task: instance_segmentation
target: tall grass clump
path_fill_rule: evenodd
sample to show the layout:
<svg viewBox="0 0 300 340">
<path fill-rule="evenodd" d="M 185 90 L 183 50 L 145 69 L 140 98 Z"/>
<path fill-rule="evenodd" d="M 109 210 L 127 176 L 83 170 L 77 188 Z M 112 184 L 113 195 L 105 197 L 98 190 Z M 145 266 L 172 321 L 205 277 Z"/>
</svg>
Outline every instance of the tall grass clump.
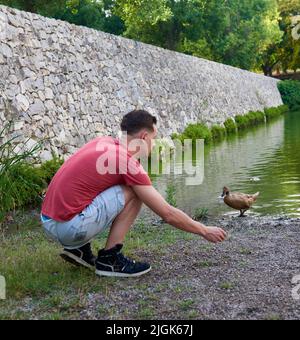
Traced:
<svg viewBox="0 0 300 340">
<path fill-rule="evenodd" d="M 43 182 L 36 171 L 32 171 L 33 167 L 33 158 L 38 150 L 40 150 L 41 145 L 37 144 L 29 149 L 18 150 L 17 137 L 11 138 L 4 142 L 6 136 L 10 130 L 11 124 L 9 122 L 0 132 L 0 225 L 3 220 L 7 212 L 15 209 L 25 204 L 36 200 L 43 187 Z"/>
<path fill-rule="evenodd" d="M 246 116 L 248 117 L 249 121 L 249 125 L 251 126 L 255 126 L 260 124 L 265 123 L 265 116 L 264 112 L 258 111 L 254 112 L 249 112 Z"/>
<path fill-rule="evenodd" d="M 265 109 L 265 113 L 267 121 L 271 120 L 272 119 L 280 116 L 285 113 L 289 110 L 289 107 L 286 105 L 282 105 L 282 106 L 271 108 L 267 108 Z"/>
<path fill-rule="evenodd" d="M 171 139 L 178 139 L 183 143 L 185 139 L 190 139 L 194 142 L 198 139 L 204 139 L 206 144 L 208 144 L 212 141 L 219 141 L 224 139 L 228 135 L 233 134 L 237 132 L 237 130 L 242 130 L 262 124 L 274 117 L 281 115 L 289 110 L 289 108 L 286 104 L 281 106 L 267 109 L 265 109 L 263 113 L 262 111 L 252 111 L 246 114 L 242 115 L 237 115 L 233 118 L 235 119 L 229 118 L 224 122 L 224 127 L 218 125 L 214 125 L 210 128 L 203 123 L 193 124 L 189 124 L 183 132 L 182 134 L 173 134 Z"/>
<path fill-rule="evenodd" d="M 235 122 L 232 118 L 228 118 L 230 119 L 227 119 L 224 123 L 225 128 L 228 135 L 229 134 L 236 133 L 237 129 L 237 126 Z"/>
<path fill-rule="evenodd" d="M 194 142 L 199 139 L 203 139 L 207 145 L 208 144 L 212 141 L 213 138 L 211 130 L 204 124 L 200 123 L 196 123 L 198 124 L 189 124 L 185 129 L 182 134 L 178 135 L 172 135 L 172 138 L 177 139 L 178 139 L 183 143 L 185 139 L 189 139 L 193 141 Z"/>
<path fill-rule="evenodd" d="M 55 157 L 51 160 L 39 165 L 36 156 L 41 149 L 41 143 L 36 143 L 36 145 L 30 148 L 26 148 L 27 141 L 23 142 L 24 147 L 21 149 L 16 137 L 10 138 L 5 141 L 5 136 L 10 132 L 11 122 L 0 131 L 0 227 L 9 212 L 26 207 L 30 205 L 35 206 L 39 204 L 42 200 L 42 195 L 45 189 L 50 182 L 54 175 L 63 163 L 62 159 Z"/>
<path fill-rule="evenodd" d="M 246 129 L 250 125 L 249 121 L 249 117 L 246 116 L 248 115 L 237 115 L 236 117 L 235 115 L 235 120 L 237 127 L 239 130 L 244 129 Z"/>
<path fill-rule="evenodd" d="M 211 127 L 211 132 L 213 140 L 218 141 L 219 141 L 225 138 L 226 136 L 226 129 L 223 127 L 219 125 L 215 125 Z"/>
</svg>

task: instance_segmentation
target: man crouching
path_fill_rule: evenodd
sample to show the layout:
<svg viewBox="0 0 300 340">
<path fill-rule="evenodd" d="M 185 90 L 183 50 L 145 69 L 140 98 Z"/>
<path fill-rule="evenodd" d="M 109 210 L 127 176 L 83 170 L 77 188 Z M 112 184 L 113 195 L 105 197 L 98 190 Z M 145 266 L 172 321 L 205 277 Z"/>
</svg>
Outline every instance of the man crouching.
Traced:
<svg viewBox="0 0 300 340">
<path fill-rule="evenodd" d="M 141 147 L 148 156 L 151 152 L 152 142 L 157 136 L 157 119 L 146 111 L 136 110 L 125 115 L 120 126 L 124 136 L 118 140 L 111 137 L 100 137 L 93 140 L 84 146 L 66 161 L 53 178 L 47 191 L 42 207 L 41 218 L 45 232 L 51 239 L 60 243 L 65 248 L 61 254 L 63 259 L 76 265 L 96 269 L 96 274 L 100 276 L 133 277 L 143 275 L 151 270 L 151 265 L 134 261 L 124 256 L 121 252 L 126 235 L 132 226 L 144 203 L 167 223 L 186 232 L 197 234 L 214 243 L 223 242 L 227 235 L 222 229 L 214 227 L 208 227 L 194 220 L 180 210 L 169 205 L 153 186 L 149 177 L 136 157 L 136 152 L 127 147 L 134 141 L 141 141 L 145 148 Z M 90 241 L 107 228 L 111 228 L 109 234 L 105 248 L 99 251 L 97 259 L 93 254 Z"/>
</svg>

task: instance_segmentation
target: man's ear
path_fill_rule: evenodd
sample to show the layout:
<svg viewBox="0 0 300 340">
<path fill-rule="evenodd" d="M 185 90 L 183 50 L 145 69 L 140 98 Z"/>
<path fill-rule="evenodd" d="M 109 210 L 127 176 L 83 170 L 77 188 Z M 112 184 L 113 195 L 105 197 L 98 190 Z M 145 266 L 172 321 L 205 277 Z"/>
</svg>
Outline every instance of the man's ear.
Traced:
<svg viewBox="0 0 300 340">
<path fill-rule="evenodd" d="M 142 131 L 140 135 L 140 139 L 141 139 L 145 140 L 148 134 L 146 130 Z"/>
</svg>

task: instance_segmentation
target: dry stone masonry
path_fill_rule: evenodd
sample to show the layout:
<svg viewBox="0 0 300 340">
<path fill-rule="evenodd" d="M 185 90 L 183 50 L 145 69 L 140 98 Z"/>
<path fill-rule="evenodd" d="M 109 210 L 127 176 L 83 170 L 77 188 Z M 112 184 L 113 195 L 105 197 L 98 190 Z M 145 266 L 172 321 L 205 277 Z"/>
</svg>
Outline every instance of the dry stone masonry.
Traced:
<svg viewBox="0 0 300 340">
<path fill-rule="evenodd" d="M 188 123 L 200 121 L 209 124 L 221 124 L 229 117 L 247 112 L 282 105 L 282 100 L 277 88 L 277 80 L 229 66 L 189 56 L 120 37 L 5 7 L 0 5 L 0 126 L 13 119 L 13 124 L 11 134 L 29 138 L 31 143 L 41 139 L 46 139 L 44 148 L 41 158 L 46 159 L 51 158 L 51 151 L 57 154 L 68 155 L 93 137 L 105 134 L 115 135 L 118 131 L 121 118 L 127 112 L 136 108 L 143 108 L 158 116 L 161 134 L 167 136 L 174 132 L 181 132 Z"/>
</svg>

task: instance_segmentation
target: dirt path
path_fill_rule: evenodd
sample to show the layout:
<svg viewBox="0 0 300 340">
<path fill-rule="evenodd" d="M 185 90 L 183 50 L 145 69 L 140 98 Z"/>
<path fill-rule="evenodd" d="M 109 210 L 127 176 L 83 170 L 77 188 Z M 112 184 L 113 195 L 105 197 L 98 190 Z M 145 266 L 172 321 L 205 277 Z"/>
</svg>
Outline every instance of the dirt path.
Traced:
<svg viewBox="0 0 300 340">
<path fill-rule="evenodd" d="M 293 220 L 281 218 L 247 218 L 243 219 L 235 218 L 208 222 L 223 226 L 229 233 L 229 240 L 220 246 L 212 246 L 196 237 L 189 241 L 179 241 L 171 246 L 161 250 L 158 254 L 148 252 L 144 250 L 137 253 L 139 257 L 152 263 L 153 269 L 151 273 L 138 279 L 119 281 L 113 281 L 110 290 L 105 293 L 95 293 L 87 295 L 85 308 L 79 313 L 82 319 L 201 319 L 300 319 L 300 302 L 292 299 L 292 277 L 300 274 L 300 220 Z"/>
</svg>

